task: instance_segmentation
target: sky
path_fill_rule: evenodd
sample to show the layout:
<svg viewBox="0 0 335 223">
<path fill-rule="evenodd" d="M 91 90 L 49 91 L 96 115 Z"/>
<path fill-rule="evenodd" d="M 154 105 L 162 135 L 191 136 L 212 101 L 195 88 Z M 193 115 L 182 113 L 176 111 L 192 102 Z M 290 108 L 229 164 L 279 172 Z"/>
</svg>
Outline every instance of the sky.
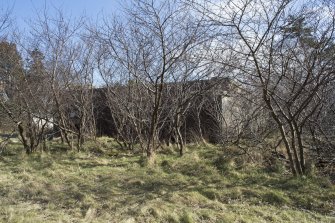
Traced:
<svg viewBox="0 0 335 223">
<path fill-rule="evenodd" d="M 43 13 L 44 9 L 47 9 L 48 13 L 52 14 L 55 10 L 55 8 L 60 9 L 66 14 L 64 15 L 70 16 L 73 18 L 79 17 L 84 14 L 92 21 L 96 21 L 98 17 L 102 14 L 108 15 L 113 14 L 119 14 L 122 10 L 121 4 L 126 1 L 118 0 L 0 0 L 0 12 L 9 8 L 11 11 L 11 16 L 14 20 L 14 22 L 20 30 L 27 30 L 29 26 L 29 19 L 34 19 L 38 13 Z"/>
</svg>

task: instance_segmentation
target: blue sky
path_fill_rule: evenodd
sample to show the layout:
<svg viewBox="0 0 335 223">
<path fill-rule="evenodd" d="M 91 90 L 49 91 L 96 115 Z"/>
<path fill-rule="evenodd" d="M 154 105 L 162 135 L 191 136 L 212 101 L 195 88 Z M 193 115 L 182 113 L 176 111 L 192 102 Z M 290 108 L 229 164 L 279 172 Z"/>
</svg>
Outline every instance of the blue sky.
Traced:
<svg viewBox="0 0 335 223">
<path fill-rule="evenodd" d="M 12 12 L 11 16 L 14 20 L 19 29 L 27 29 L 29 25 L 29 19 L 34 19 L 37 13 L 43 12 L 45 7 L 51 15 L 55 8 L 62 9 L 67 16 L 75 17 L 79 17 L 84 14 L 92 20 L 95 21 L 102 14 L 118 14 L 122 10 L 121 3 L 126 1 L 118 0 L 0 0 L 0 9 L 12 8 Z"/>
</svg>

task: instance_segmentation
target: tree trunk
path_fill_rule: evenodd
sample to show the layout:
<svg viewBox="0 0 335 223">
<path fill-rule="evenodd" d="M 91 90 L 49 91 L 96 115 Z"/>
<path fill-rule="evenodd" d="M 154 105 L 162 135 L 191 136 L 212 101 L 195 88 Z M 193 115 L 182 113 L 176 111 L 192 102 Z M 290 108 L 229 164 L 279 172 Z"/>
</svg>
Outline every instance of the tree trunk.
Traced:
<svg viewBox="0 0 335 223">
<path fill-rule="evenodd" d="M 175 132 L 175 136 L 177 145 L 179 149 L 179 152 L 180 156 L 183 156 L 184 150 L 184 146 L 183 137 L 181 131 L 180 132 L 181 126 L 181 117 L 179 116 L 182 116 L 178 113 L 177 115 L 176 113 L 175 120 L 175 128 L 174 126 Z"/>
<path fill-rule="evenodd" d="M 294 128 L 292 123 L 289 123 L 290 128 L 291 132 L 291 150 L 293 150 L 295 166 L 296 166 L 296 169 L 299 175 L 302 175 L 302 168 L 301 168 L 299 159 L 296 146 L 296 140 L 297 134 L 295 130 L 295 128 Z"/>
<path fill-rule="evenodd" d="M 21 138 L 22 142 L 27 154 L 29 154 L 33 151 L 31 151 L 24 133 L 24 128 L 23 130 L 22 123 L 20 122 L 17 123 L 18 126 L 19 134 Z"/>
<path fill-rule="evenodd" d="M 155 136 L 156 128 L 155 119 L 156 121 L 155 117 L 152 117 L 152 121 L 149 134 L 149 138 L 147 143 L 146 154 L 149 159 L 152 158 L 155 148 L 156 144 L 156 140 Z"/>
<path fill-rule="evenodd" d="M 293 157 L 292 157 L 290 145 L 283 125 L 281 121 L 277 115 L 271 103 L 271 100 L 267 97 L 267 93 L 266 89 L 263 89 L 263 98 L 266 103 L 267 106 L 271 113 L 271 115 L 277 124 L 281 134 L 286 150 L 289 160 L 291 170 L 293 175 L 295 176 L 297 175 L 297 171 L 294 164 Z"/>
<path fill-rule="evenodd" d="M 176 134 L 178 139 L 177 144 L 178 142 L 179 152 L 180 156 L 183 156 L 184 152 L 184 144 L 182 135 L 180 129 L 179 125 L 176 129 Z"/>
<path fill-rule="evenodd" d="M 306 174 L 305 160 L 304 153 L 304 149 L 302 141 L 302 129 L 299 130 L 298 127 L 296 123 L 294 123 L 295 127 L 297 130 L 297 138 L 299 150 L 300 161 L 300 165 L 302 170 L 302 174 Z"/>
</svg>

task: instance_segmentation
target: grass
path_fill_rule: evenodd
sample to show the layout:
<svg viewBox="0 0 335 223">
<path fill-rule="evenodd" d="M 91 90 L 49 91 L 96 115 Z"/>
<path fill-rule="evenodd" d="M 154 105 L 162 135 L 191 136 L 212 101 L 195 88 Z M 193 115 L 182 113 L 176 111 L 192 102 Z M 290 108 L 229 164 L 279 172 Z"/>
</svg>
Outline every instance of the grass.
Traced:
<svg viewBox="0 0 335 223">
<path fill-rule="evenodd" d="M 86 143 L 84 152 L 67 151 L 55 142 L 49 146 L 50 151 L 26 156 L 19 146 L 14 144 L 0 156 L 0 222 L 149 222 L 312 222 L 335 222 L 335 187 L 327 179 L 318 177 L 293 178 L 287 173 L 268 171 L 261 166 L 243 163 L 240 157 L 230 157 L 226 150 L 210 145 L 202 146 L 190 145 L 185 155 L 180 158 L 176 153 L 166 152 L 158 153 L 152 165 L 146 165 L 146 160 L 138 153 L 132 153 L 118 149 L 117 145 L 112 139 L 102 138 L 97 142 Z"/>
</svg>

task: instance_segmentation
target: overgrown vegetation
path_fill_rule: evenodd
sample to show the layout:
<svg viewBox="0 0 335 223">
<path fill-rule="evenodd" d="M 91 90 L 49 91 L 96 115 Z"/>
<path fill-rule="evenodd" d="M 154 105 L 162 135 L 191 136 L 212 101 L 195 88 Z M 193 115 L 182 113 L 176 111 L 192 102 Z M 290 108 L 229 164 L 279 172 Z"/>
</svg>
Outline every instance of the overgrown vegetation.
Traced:
<svg viewBox="0 0 335 223">
<path fill-rule="evenodd" d="M 335 222 L 335 188 L 328 179 L 315 176 L 297 178 L 292 176 L 285 168 L 274 168 L 264 167 L 261 159 L 253 163 L 247 162 L 247 156 L 231 156 L 233 147 L 226 148 L 210 145 L 188 145 L 184 156 L 180 157 L 173 147 L 162 149 L 155 157 L 154 161 L 149 164 L 140 151 L 130 152 L 118 149 L 118 144 L 108 138 L 99 138 L 97 142 L 86 142 L 81 153 L 68 150 L 56 141 L 52 141 L 48 146 L 48 151 L 29 155 L 25 154 L 20 146 L 12 142 L 2 154 L 0 158 L 0 222 L 7 222 L 199 222 Z"/>
<path fill-rule="evenodd" d="M 120 16 L 99 14 L 95 23 L 85 16 L 77 19 L 69 17 L 60 9 L 49 10 L 46 1 L 43 9 L 36 6 L 36 17 L 28 18 L 27 31 L 17 31 L 12 22 L 16 17 L 10 7 L 0 10 L 0 222 L 335 222 L 335 188 L 331 181 L 335 182 L 335 135 L 335 6 L 333 1 L 269 0 L 246 1 L 242 0 L 191 0 L 131 0 L 123 5 Z M 96 138 L 105 135 L 113 138 Z"/>
<path fill-rule="evenodd" d="M 101 13 L 93 23 L 87 16 L 76 18 L 69 16 L 63 10 L 52 7 L 48 9 L 47 2 L 42 8 L 36 7 L 36 15 L 28 18 L 27 31 L 18 31 L 11 21 L 19 18 L 10 7 L 0 9 L 0 132 L 5 132 L 2 136 L 16 134 L 28 155 L 46 147 L 48 139 L 59 136 L 68 149 L 83 151 L 84 142 L 103 135 L 111 136 L 125 149 L 131 150 L 138 145 L 145 153 L 148 160 L 142 160 L 143 164 L 154 162 L 156 152 L 165 145 L 179 146 L 179 155 L 184 156 L 184 145 L 192 142 L 233 143 L 247 153 L 250 147 L 262 147 L 267 153 L 275 152 L 279 146 L 286 149 L 279 155 L 286 160 L 292 175 L 300 177 L 309 175 L 312 170 L 309 162 L 325 167 L 326 173 L 334 177 L 335 119 L 335 1 L 269 0 L 246 1 L 242 0 L 164 0 L 131 0 L 123 5 L 120 16 Z M 193 168 L 190 162 L 179 167 L 182 174 L 195 175 L 198 169 L 211 171 L 206 163 Z M 233 171 L 231 158 L 217 157 L 213 164 L 222 171 Z M 290 201 L 268 193 L 265 200 L 276 200 L 279 204 Z M 272 171 L 283 171 L 283 165 L 270 165 Z M 164 161 L 164 168 L 174 169 L 168 161 Z M 103 156 L 103 152 L 98 146 L 94 154 Z M 5 140 L 0 142 L 0 148 L 7 144 Z"/>
</svg>

